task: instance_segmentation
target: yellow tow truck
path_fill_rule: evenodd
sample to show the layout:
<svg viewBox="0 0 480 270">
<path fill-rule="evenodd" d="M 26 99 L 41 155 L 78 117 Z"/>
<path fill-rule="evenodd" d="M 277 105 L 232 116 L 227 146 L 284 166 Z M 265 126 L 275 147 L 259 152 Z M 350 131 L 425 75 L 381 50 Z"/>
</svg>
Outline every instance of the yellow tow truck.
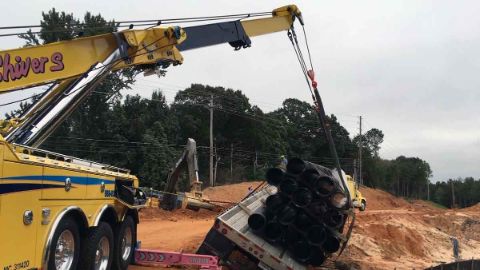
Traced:
<svg viewBox="0 0 480 270">
<path fill-rule="evenodd" d="M 296 18 L 303 24 L 300 11 L 295 5 L 277 8 L 270 13 L 236 17 L 236 20 L 181 28 L 176 26 L 168 27 L 160 26 L 139 30 L 134 29 L 36 46 L 0 51 L 0 94 L 48 84 L 48 88 L 32 106 L 18 118 L 0 121 L 0 270 L 38 269 L 48 270 L 99 269 L 125 269 L 133 262 L 136 240 L 136 227 L 139 221 L 138 210 L 144 206 L 145 198 L 138 188 L 138 179 L 127 170 L 111 166 L 43 150 L 39 148 L 45 140 L 82 102 L 109 73 L 128 67 L 135 66 L 151 71 L 159 67 L 175 66 L 183 63 L 182 51 L 220 44 L 228 43 L 237 50 L 251 46 L 250 38 L 270 33 L 291 30 Z"/>
</svg>

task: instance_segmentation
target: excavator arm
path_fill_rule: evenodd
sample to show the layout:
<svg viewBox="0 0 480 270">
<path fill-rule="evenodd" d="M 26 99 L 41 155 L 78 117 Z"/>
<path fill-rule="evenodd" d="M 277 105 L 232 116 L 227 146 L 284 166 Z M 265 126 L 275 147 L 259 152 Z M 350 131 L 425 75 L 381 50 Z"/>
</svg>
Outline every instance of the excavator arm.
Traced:
<svg viewBox="0 0 480 270">
<path fill-rule="evenodd" d="M 100 35 L 5 51 L 0 51 L 0 94 L 4 93 L 47 84 L 51 84 L 48 90 L 23 114 L 17 119 L 0 122 L 0 140 L 2 135 L 8 142 L 37 147 L 84 101 L 99 82 L 111 72 L 132 66 L 137 66 L 147 69 L 154 67 L 165 67 L 184 63 L 181 51 L 201 48 L 214 45 L 228 43 L 236 49 L 247 48 L 252 44 L 249 38 L 290 29 L 296 18 L 303 24 L 300 11 L 294 4 L 276 9 L 268 16 L 257 19 L 246 19 L 181 28 L 176 26 L 172 27 L 157 27 L 140 30 L 131 29 L 109 34 Z"/>
<path fill-rule="evenodd" d="M 214 206 L 208 203 L 203 196 L 202 189 L 202 183 L 199 179 L 198 166 L 198 160 L 197 156 L 196 143 L 194 139 L 189 138 L 181 156 L 174 166 L 169 172 L 164 190 L 164 194 L 159 206 L 166 210 L 173 210 L 179 207 L 189 208 L 193 210 L 198 210 L 199 208 L 212 209 Z M 189 192 L 186 192 L 181 196 L 182 200 L 181 205 L 178 205 L 179 199 L 180 198 L 177 194 L 177 185 L 180 175 L 185 171 L 187 171 L 190 188 Z"/>
<path fill-rule="evenodd" d="M 189 138 L 186 145 L 184 150 L 181 156 L 175 165 L 171 170 L 167 178 L 166 185 L 164 191 L 168 193 L 176 193 L 177 183 L 181 174 L 185 169 L 188 173 L 188 177 L 191 191 L 195 192 L 197 191 L 201 191 L 201 186 L 202 182 L 199 181 L 198 167 L 198 163 L 196 147 L 196 143 L 194 139 Z"/>
</svg>

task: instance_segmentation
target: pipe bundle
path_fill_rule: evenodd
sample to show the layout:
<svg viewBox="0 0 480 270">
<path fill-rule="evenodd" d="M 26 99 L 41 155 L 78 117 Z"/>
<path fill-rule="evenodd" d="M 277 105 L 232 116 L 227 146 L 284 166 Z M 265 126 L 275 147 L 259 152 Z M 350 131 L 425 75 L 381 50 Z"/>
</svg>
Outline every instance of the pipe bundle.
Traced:
<svg viewBox="0 0 480 270">
<path fill-rule="evenodd" d="M 344 210 L 348 207 L 348 200 L 337 179 L 334 178 L 330 169 L 297 158 L 289 159 L 285 172 L 279 168 L 270 168 L 265 175 L 269 184 L 278 187 L 278 192 L 266 198 L 264 207 L 249 216 L 248 223 L 250 229 L 270 243 L 285 248 L 298 262 L 315 266 L 320 266 L 330 254 L 339 250 L 341 243 L 340 237 L 345 223 L 346 215 Z"/>
</svg>

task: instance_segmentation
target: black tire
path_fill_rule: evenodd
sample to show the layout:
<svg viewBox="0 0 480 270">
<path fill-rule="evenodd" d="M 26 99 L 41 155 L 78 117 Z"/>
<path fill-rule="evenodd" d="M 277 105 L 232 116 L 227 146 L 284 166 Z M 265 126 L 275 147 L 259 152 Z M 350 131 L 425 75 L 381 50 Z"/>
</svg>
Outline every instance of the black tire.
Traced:
<svg viewBox="0 0 480 270">
<path fill-rule="evenodd" d="M 104 269 L 110 269 L 112 264 L 113 256 L 114 242 L 113 233 L 111 228 L 109 224 L 104 222 L 100 222 L 98 226 L 93 228 L 89 229 L 87 237 L 83 241 L 82 251 L 81 270 L 95 270 L 95 262 L 97 249 L 99 248 L 100 241 L 106 239 L 108 242 L 108 250 L 109 254 L 108 261 Z"/>
<path fill-rule="evenodd" d="M 131 216 L 127 216 L 122 223 L 118 225 L 115 231 L 115 241 L 113 257 L 113 269 L 118 270 L 127 270 L 128 266 L 133 260 L 134 251 L 136 238 L 136 224 Z M 130 237 L 131 239 L 129 255 L 127 257 L 124 253 L 125 250 L 124 247 L 126 239 L 123 239 L 125 235 L 128 239 L 128 231 L 129 229 L 131 234 Z"/>
<path fill-rule="evenodd" d="M 69 217 L 64 217 L 60 222 L 54 233 L 51 244 L 49 248 L 48 269 L 56 269 L 55 262 L 55 253 L 58 242 L 61 235 L 65 232 L 70 232 L 73 237 L 74 245 L 73 259 L 69 268 L 69 270 L 73 270 L 77 269 L 77 265 L 79 260 L 80 254 L 80 236 L 78 226 L 73 218 Z"/>
<path fill-rule="evenodd" d="M 367 201 L 363 200 L 361 201 L 361 205 L 359 209 L 361 211 L 365 211 L 366 209 L 366 202 Z"/>
</svg>

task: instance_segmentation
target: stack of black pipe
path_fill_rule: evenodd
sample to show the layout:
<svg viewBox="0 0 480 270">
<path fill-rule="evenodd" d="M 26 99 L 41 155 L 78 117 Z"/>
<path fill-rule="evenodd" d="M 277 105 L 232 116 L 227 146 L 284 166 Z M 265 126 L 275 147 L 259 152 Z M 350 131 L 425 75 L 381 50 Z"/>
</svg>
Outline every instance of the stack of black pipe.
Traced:
<svg viewBox="0 0 480 270">
<path fill-rule="evenodd" d="M 279 168 L 270 168 L 265 175 L 269 184 L 278 187 L 278 192 L 267 197 L 264 207 L 249 216 L 248 222 L 250 229 L 272 244 L 281 246 L 291 254 L 298 262 L 315 266 L 320 266 L 330 254 L 339 250 L 341 242 L 339 236 L 342 232 L 345 223 L 346 215 L 344 210 L 348 207 L 346 195 L 339 183 L 332 175 L 332 171 L 322 166 L 295 158 L 289 160 L 285 171 Z"/>
</svg>

